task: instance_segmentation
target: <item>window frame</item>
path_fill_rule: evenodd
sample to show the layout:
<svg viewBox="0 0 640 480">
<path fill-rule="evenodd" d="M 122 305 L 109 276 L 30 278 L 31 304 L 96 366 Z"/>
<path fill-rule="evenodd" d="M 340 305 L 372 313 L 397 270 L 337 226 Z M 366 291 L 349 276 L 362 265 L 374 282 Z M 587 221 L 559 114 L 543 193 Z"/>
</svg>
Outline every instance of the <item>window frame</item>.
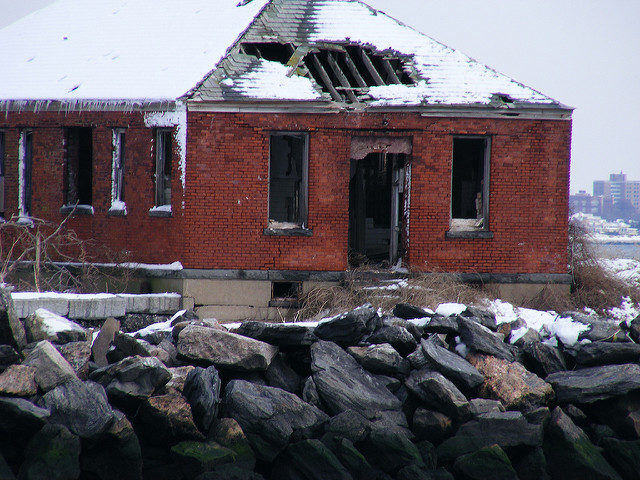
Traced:
<svg viewBox="0 0 640 480">
<path fill-rule="evenodd" d="M 126 138 L 127 128 L 113 128 L 112 133 L 112 167 L 111 178 L 112 182 L 111 187 L 111 203 L 109 211 L 109 215 L 126 215 L 125 190 L 126 156 Z"/>
<path fill-rule="evenodd" d="M 5 193 L 5 186 L 6 164 L 6 133 L 4 129 L 0 129 L 0 220 L 5 218 L 5 202 L 6 198 Z"/>
<path fill-rule="evenodd" d="M 33 186 L 32 184 L 33 162 L 33 137 L 34 133 L 32 128 L 21 128 L 19 134 L 18 157 L 18 214 L 20 220 L 30 222 L 32 203 Z M 27 149 L 27 138 L 29 147 Z"/>
<path fill-rule="evenodd" d="M 165 197 L 166 191 L 166 165 L 167 165 L 165 136 L 171 139 L 168 163 L 172 167 L 174 143 L 173 141 L 174 133 L 174 128 L 157 128 L 154 135 L 155 139 L 155 149 L 154 190 L 154 206 L 149 213 L 158 213 L 158 216 L 169 216 L 172 213 L 170 209 L 173 195 L 172 194 L 173 168 L 171 168 L 171 172 L 168 180 L 170 188 L 168 202 Z M 159 215 L 163 212 L 169 215 Z"/>
<path fill-rule="evenodd" d="M 490 176 L 491 164 L 492 135 L 467 135 L 457 134 L 452 136 L 451 145 L 451 165 L 449 211 L 449 229 L 446 235 L 449 238 L 494 238 L 490 230 L 489 216 L 490 212 L 490 186 L 491 180 Z M 455 145 L 456 140 L 475 140 L 484 140 L 483 177 L 482 200 L 482 224 L 478 226 L 478 219 L 453 218 L 453 200 Z"/>
<path fill-rule="evenodd" d="M 311 230 L 308 229 L 308 213 L 309 183 L 308 179 L 309 171 L 309 152 L 310 136 L 308 131 L 281 131 L 269 131 L 268 179 L 267 212 L 267 227 L 264 232 L 267 235 L 292 235 L 307 236 L 311 234 Z M 301 138 L 303 142 L 302 174 L 299 203 L 299 214 L 300 218 L 298 222 L 283 222 L 271 219 L 271 199 L 272 181 L 271 174 L 272 146 L 274 137 L 284 137 L 291 136 Z"/>
</svg>

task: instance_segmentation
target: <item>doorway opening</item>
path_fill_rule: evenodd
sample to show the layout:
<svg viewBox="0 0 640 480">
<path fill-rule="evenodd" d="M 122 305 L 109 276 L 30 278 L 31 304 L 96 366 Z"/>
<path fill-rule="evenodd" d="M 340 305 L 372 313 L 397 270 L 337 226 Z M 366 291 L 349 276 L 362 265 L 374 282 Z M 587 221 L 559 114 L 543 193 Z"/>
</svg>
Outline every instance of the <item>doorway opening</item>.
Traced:
<svg viewBox="0 0 640 480">
<path fill-rule="evenodd" d="M 402 255 L 401 234 L 405 220 L 403 213 L 405 202 L 405 169 L 407 162 L 407 153 L 371 152 L 359 159 L 351 159 L 350 170 L 349 215 L 349 262 L 351 266 L 358 266 L 366 263 L 387 266 L 394 265 Z"/>
</svg>

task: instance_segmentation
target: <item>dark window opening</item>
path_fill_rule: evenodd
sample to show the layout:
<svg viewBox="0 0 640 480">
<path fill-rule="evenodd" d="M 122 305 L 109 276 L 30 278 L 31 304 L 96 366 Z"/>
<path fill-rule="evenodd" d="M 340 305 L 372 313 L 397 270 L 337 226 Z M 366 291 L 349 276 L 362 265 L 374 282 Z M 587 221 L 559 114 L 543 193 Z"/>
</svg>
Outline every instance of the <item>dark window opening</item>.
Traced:
<svg viewBox="0 0 640 480">
<path fill-rule="evenodd" d="M 22 130 L 20 136 L 20 170 L 21 178 L 19 179 L 21 188 L 19 194 L 19 215 L 22 217 L 29 217 L 31 213 L 32 187 L 32 173 L 33 151 L 33 132 L 30 130 Z"/>
<path fill-rule="evenodd" d="M 458 137 L 453 139 L 453 152 L 451 205 L 452 229 L 479 229 L 487 227 L 485 220 L 487 212 L 488 188 L 488 166 L 489 138 L 468 138 Z"/>
<path fill-rule="evenodd" d="M 369 87 L 394 84 L 402 84 L 411 85 L 417 83 L 411 75 L 410 58 L 395 55 L 391 53 L 381 54 L 369 48 L 351 45 L 337 45 L 333 48 L 313 48 L 302 51 L 291 44 L 271 43 L 243 43 L 242 48 L 243 53 L 267 60 L 274 61 L 290 66 L 290 74 L 297 73 L 312 78 L 326 93 L 330 94 L 335 102 L 359 103 Z"/>
<path fill-rule="evenodd" d="M 112 203 L 111 207 L 115 209 L 123 209 L 125 198 L 124 193 L 125 150 L 126 144 L 126 131 L 123 129 L 115 129 L 113 132 L 113 145 L 112 198 Z"/>
<path fill-rule="evenodd" d="M 270 136 L 270 151 L 269 218 L 270 226 L 293 227 L 302 227 L 306 226 L 307 208 L 307 179 L 308 157 L 308 136 L 304 133 L 277 133 Z"/>
<path fill-rule="evenodd" d="M 302 294 L 302 282 L 287 282 L 283 281 L 281 282 L 272 282 L 272 297 L 269 303 L 269 307 L 298 308 Z"/>
<path fill-rule="evenodd" d="M 155 174 L 156 188 L 156 206 L 164 206 L 171 205 L 171 188 L 172 166 L 172 130 L 157 130 L 156 141 L 156 170 Z"/>
<path fill-rule="evenodd" d="M 65 193 L 65 204 L 68 206 L 77 205 L 92 205 L 92 156 L 93 152 L 92 137 L 92 129 L 83 127 L 66 128 L 66 144 Z"/>
<path fill-rule="evenodd" d="M 5 190 L 4 186 L 5 180 L 5 132 L 0 131 L 0 217 L 4 219 L 5 209 Z"/>
</svg>

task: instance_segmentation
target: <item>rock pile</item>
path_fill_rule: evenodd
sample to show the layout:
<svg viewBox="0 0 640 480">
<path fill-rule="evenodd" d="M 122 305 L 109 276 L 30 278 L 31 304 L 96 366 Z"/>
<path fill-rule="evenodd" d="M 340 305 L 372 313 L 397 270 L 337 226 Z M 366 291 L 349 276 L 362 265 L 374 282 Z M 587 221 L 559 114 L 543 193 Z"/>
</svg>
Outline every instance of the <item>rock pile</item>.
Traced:
<svg viewBox="0 0 640 480">
<path fill-rule="evenodd" d="M 0 479 L 179 479 L 294 480 L 597 479 L 620 480 L 640 479 L 640 373 L 638 336 L 640 317 L 622 330 L 601 319 L 593 324 L 593 340 L 572 346 L 552 346 L 533 335 L 523 336 L 515 347 L 508 342 L 511 325 L 497 325 L 492 313 L 474 308 L 445 318 L 409 305 L 398 305 L 392 315 L 382 315 L 368 305 L 316 324 L 278 324 L 244 322 L 233 331 L 187 311 L 135 333 L 121 333 L 119 321 L 108 319 L 95 340 L 80 325 L 39 311 L 23 322 L 13 315 L 10 298 L 3 294 L 0 312 Z"/>
</svg>

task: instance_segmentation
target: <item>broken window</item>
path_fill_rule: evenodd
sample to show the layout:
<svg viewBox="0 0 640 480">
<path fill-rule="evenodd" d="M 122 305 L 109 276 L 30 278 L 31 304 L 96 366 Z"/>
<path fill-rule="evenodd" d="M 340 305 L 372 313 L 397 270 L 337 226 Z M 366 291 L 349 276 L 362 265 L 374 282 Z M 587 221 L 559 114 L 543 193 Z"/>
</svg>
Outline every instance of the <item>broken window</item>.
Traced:
<svg viewBox="0 0 640 480">
<path fill-rule="evenodd" d="M 126 133 L 125 129 L 119 128 L 113 130 L 112 137 L 113 158 L 112 167 L 112 185 L 111 206 L 110 211 L 125 211 L 124 185 L 124 181 Z"/>
<path fill-rule="evenodd" d="M 171 187 L 172 165 L 172 129 L 158 129 L 156 132 L 156 159 L 155 182 L 156 186 L 155 199 L 155 203 L 156 207 L 167 206 L 171 206 Z"/>
<path fill-rule="evenodd" d="M 269 307 L 294 308 L 299 308 L 300 300 L 302 293 L 302 282 L 288 282 L 282 281 L 280 282 L 272 282 L 272 297 L 269 303 Z"/>
<path fill-rule="evenodd" d="M 22 218 L 28 218 L 31 214 L 32 182 L 33 139 L 33 131 L 29 129 L 24 129 L 20 131 L 19 148 L 19 196 L 18 200 L 19 204 L 19 216 Z"/>
<path fill-rule="evenodd" d="M 77 205 L 80 211 L 84 208 L 91 206 L 92 202 L 92 183 L 93 165 L 92 158 L 93 154 L 92 135 L 92 128 L 84 127 L 72 127 L 66 129 L 65 145 L 66 149 L 65 170 L 65 205 L 69 207 Z"/>
<path fill-rule="evenodd" d="M 485 137 L 454 137 L 453 142 L 451 211 L 452 220 L 451 224 L 452 230 L 476 230 L 487 229 L 489 163 L 490 138 Z"/>
<path fill-rule="evenodd" d="M 270 164 L 269 203 L 269 221 L 271 227 L 305 227 L 307 218 L 308 135 L 304 133 L 273 133 L 270 138 Z"/>
<path fill-rule="evenodd" d="M 295 74 L 313 79 L 335 102 L 356 103 L 365 100 L 369 87 L 396 84 L 415 85 L 417 76 L 410 64 L 409 57 L 401 56 L 396 52 L 382 53 L 355 45 L 342 45 L 334 44 L 317 47 L 302 46 L 297 47 L 292 44 L 270 43 L 244 43 L 241 47 L 243 53 L 267 60 L 281 63 L 290 67 L 289 76 Z"/>
<path fill-rule="evenodd" d="M 4 204 L 5 197 L 4 192 L 5 162 L 5 132 L 0 130 L 0 218 L 4 218 L 5 207 Z"/>
</svg>

